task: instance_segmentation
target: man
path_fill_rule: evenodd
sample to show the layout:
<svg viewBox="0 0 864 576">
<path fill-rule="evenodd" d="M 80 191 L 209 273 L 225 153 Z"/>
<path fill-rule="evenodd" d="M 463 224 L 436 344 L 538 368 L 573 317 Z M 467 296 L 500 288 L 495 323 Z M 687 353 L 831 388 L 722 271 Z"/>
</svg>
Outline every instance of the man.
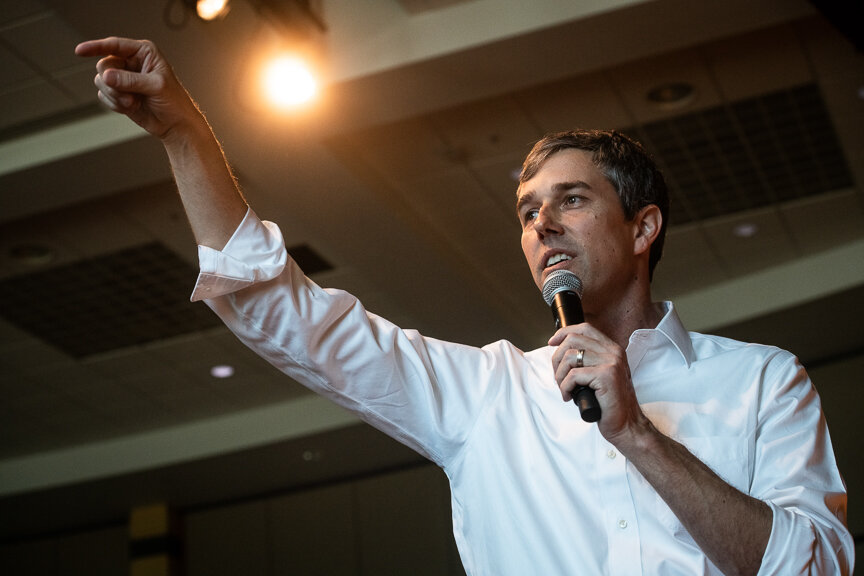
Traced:
<svg viewBox="0 0 864 576">
<path fill-rule="evenodd" d="M 205 301 L 248 346 L 296 380 L 345 407 L 443 467 L 451 485 L 455 537 L 467 573 L 474 575 L 577 574 L 850 574 L 854 547 L 845 524 L 846 497 L 815 390 L 795 358 L 785 351 L 686 332 L 670 304 L 654 304 L 650 297 L 650 278 L 661 251 L 668 207 L 663 179 L 639 145 L 618 134 L 582 131 L 555 135 L 540 142 L 525 161 L 517 200 L 523 250 L 538 288 L 553 270 L 571 270 L 583 280 L 585 323 L 560 329 L 545 347 L 525 354 L 504 340 L 478 349 L 422 337 L 369 313 L 349 293 L 317 287 L 288 259 L 278 227 L 259 220 L 242 199 L 211 130 L 157 49 L 150 42 L 112 38 L 79 44 L 78 55 L 103 57 L 97 64 L 99 99 L 163 140 L 199 249 L 201 273 L 192 298 Z M 569 399 L 578 385 L 593 388 L 603 413 L 598 424 L 584 423 Z"/>
</svg>

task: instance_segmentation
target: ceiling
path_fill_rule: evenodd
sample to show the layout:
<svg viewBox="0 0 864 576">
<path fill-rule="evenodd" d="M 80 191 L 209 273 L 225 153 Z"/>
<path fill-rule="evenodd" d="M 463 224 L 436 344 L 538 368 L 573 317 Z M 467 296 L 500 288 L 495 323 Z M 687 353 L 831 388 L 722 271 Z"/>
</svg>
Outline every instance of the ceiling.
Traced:
<svg viewBox="0 0 864 576">
<path fill-rule="evenodd" d="M 621 129 L 645 142 L 664 169 L 674 196 L 671 228 L 654 284 L 655 297 L 675 299 L 687 327 L 786 346 L 827 381 L 820 386 L 842 469 L 849 483 L 864 482 L 854 425 L 860 403 L 853 388 L 864 354 L 864 60 L 851 39 L 833 25 L 826 5 L 792 0 L 554 2 L 377 0 L 312 2 L 327 31 L 294 22 L 326 70 L 322 102 L 299 115 L 273 114 L 257 101 L 250 78 L 253 63 L 286 32 L 255 0 L 235 0 L 226 19 L 208 24 L 185 18 L 178 2 L 115 1 L 111 10 L 96 11 L 84 0 L 5 0 L 0 22 L 0 425 L 0 539 L 112 518 L 140 498 L 167 498 L 181 506 L 243 495 L 418 462 L 417 457 L 313 396 L 240 346 L 201 303 L 189 303 L 197 256 L 161 146 L 123 118 L 103 111 L 95 104 L 94 62 L 76 59 L 72 49 L 81 40 L 109 35 L 151 38 L 162 48 L 214 127 L 247 197 L 259 216 L 279 223 L 292 252 L 317 282 L 357 294 L 370 310 L 428 335 L 477 345 L 505 337 L 525 349 L 545 343 L 553 326 L 521 255 L 515 215 L 513 174 L 530 146 L 544 133 L 576 127 Z M 208 494 L 185 492 L 168 478 L 212 478 L 212 467 L 240 461 L 252 468 L 289 456 L 305 463 L 258 481 L 214 482 Z M 34 520 L 32 508 L 74 494 L 87 504 L 64 519 Z M 690 83 L 694 95 L 683 104 L 658 106 L 645 98 L 652 89 L 674 83 Z M 214 365 L 233 365 L 233 376 L 219 380 L 209 374 Z"/>
</svg>

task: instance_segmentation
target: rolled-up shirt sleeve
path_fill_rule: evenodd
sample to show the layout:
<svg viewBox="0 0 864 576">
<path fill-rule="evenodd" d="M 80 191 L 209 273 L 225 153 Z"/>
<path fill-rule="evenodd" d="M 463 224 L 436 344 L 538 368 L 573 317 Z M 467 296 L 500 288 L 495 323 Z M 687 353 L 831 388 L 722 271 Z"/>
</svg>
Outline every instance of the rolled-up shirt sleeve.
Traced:
<svg viewBox="0 0 864 576">
<path fill-rule="evenodd" d="M 773 513 L 772 531 L 759 574 L 768 575 L 851 574 L 854 561 L 854 544 L 846 524 L 846 490 L 837 468 L 827 427 L 816 391 L 802 366 L 790 354 L 767 366 L 766 382 L 774 383 L 766 387 L 757 434 L 757 448 L 754 479 L 750 494 L 767 503 Z"/>
<path fill-rule="evenodd" d="M 198 250 L 200 272 L 191 297 L 192 302 L 219 297 L 236 291 L 253 284 L 275 278 L 283 271 L 288 259 L 282 235 L 277 225 L 271 222 L 262 222 L 249 207 L 244 218 L 222 251 L 199 245 Z"/>
</svg>

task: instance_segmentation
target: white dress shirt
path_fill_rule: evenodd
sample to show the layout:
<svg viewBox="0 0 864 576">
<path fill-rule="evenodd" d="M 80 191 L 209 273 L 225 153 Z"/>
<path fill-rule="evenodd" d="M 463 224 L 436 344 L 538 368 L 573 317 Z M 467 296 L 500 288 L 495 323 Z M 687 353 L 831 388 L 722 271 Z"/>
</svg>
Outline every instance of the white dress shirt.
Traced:
<svg viewBox="0 0 864 576">
<path fill-rule="evenodd" d="M 562 401 L 552 372 L 551 346 L 525 353 L 504 340 L 478 348 L 427 338 L 367 312 L 355 297 L 338 290 L 322 289 L 309 280 L 288 257 L 277 225 L 260 221 L 251 210 L 222 251 L 199 247 L 201 272 L 192 299 L 204 299 L 242 341 L 289 376 L 352 411 L 377 428 L 429 458 L 443 469 L 450 481 L 454 534 L 466 572 L 471 576 L 583 575 L 682 575 L 719 574 L 669 508 L 635 468 L 592 425 L 582 421 L 574 404 Z M 846 493 L 836 463 L 818 397 L 808 377 L 793 355 L 781 349 L 686 332 L 669 302 L 658 328 L 633 332 L 626 352 L 641 409 L 660 431 L 683 444 L 732 486 L 767 503 L 773 512 L 772 532 L 759 574 L 851 574 L 855 546 L 845 525 Z"/>
</svg>

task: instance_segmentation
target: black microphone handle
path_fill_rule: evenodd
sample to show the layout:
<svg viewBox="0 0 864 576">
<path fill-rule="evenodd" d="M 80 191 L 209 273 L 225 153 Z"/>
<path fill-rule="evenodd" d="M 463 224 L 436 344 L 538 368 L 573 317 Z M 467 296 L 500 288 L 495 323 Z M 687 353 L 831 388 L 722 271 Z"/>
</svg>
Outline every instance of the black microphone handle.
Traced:
<svg viewBox="0 0 864 576">
<path fill-rule="evenodd" d="M 575 292 L 568 290 L 562 290 L 555 294 L 550 306 L 558 328 L 578 324 L 584 322 L 584 316 L 579 295 Z M 591 423 L 599 421 L 601 416 L 601 410 L 595 394 L 594 390 L 586 386 L 580 386 L 573 392 L 573 401 L 579 409 L 583 421 Z"/>
</svg>

